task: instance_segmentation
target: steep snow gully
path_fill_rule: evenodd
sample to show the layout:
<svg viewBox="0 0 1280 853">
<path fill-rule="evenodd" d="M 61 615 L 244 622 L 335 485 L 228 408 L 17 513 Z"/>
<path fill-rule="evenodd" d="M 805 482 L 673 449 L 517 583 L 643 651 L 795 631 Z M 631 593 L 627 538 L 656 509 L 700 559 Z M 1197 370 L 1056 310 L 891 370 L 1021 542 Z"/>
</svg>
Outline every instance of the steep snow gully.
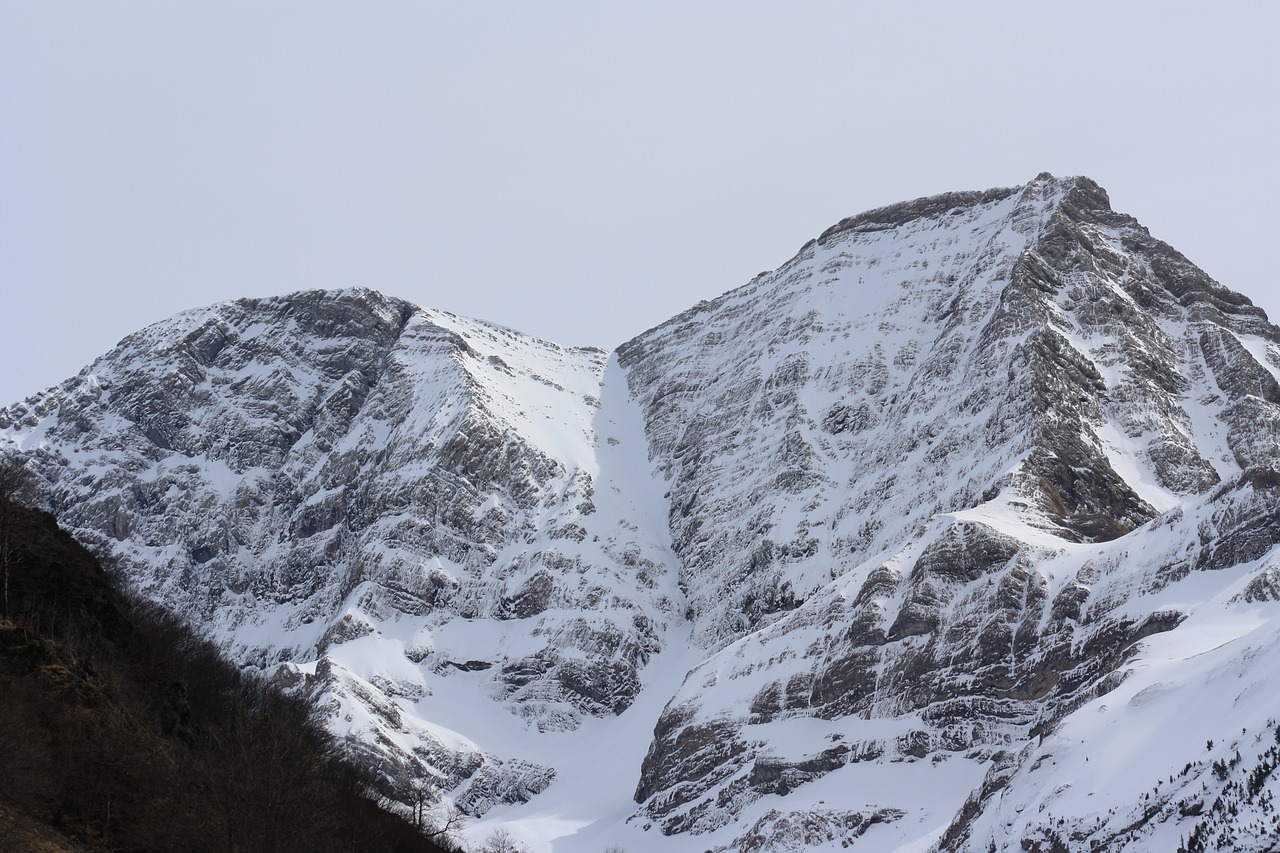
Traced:
<svg viewBox="0 0 1280 853">
<path fill-rule="evenodd" d="M 1124 213 L 1090 179 L 1041 176 L 1021 187 L 937 195 L 840 221 L 778 269 L 606 352 L 569 348 L 366 291 L 308 292 L 197 309 L 137 332 L 70 380 L 0 411 L 0 448 L 37 474 L 44 504 L 144 594 L 188 615 L 236 660 L 289 688 L 320 695 L 333 729 L 406 801 L 424 784 L 466 815 L 472 840 L 501 827 L 534 850 L 799 851 L 1270 849 L 1280 835 L 1280 712 L 1273 687 L 1280 673 L 1280 331 L 1246 298 L 1223 287 Z"/>
</svg>

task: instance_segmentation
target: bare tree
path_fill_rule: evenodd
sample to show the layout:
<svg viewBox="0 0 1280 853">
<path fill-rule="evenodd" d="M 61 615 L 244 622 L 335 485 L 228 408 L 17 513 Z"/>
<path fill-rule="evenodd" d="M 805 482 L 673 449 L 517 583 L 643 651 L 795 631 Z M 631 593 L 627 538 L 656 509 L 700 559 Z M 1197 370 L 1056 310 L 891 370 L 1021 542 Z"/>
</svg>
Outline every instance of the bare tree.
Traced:
<svg viewBox="0 0 1280 853">
<path fill-rule="evenodd" d="M 498 828 L 491 833 L 476 853 L 527 853 L 527 848 L 523 845 L 518 844 L 507 830 Z"/>
<path fill-rule="evenodd" d="M 14 506 L 28 504 L 35 498 L 35 478 L 19 458 L 5 454 L 0 456 L 0 566 L 3 572 L 3 603 L 5 616 L 10 615 L 10 598 L 9 593 L 11 568 L 14 552 L 12 541 L 12 529 L 15 517 Z"/>
<path fill-rule="evenodd" d="M 423 829 L 428 811 L 435 803 L 437 796 L 434 788 L 425 776 L 416 775 L 410 776 L 401 783 L 401 789 L 408 800 L 413 812 L 412 821 L 416 828 Z"/>
<path fill-rule="evenodd" d="M 396 796 L 387 802 L 407 802 L 411 810 L 411 821 L 420 834 L 438 843 L 456 844 L 466 816 L 441 794 L 441 779 L 420 765 L 400 768 L 395 784 Z"/>
<path fill-rule="evenodd" d="M 446 800 L 441 799 L 432 806 L 419 829 L 422 834 L 439 844 L 457 845 L 464 823 L 465 815 L 452 804 Z"/>
</svg>

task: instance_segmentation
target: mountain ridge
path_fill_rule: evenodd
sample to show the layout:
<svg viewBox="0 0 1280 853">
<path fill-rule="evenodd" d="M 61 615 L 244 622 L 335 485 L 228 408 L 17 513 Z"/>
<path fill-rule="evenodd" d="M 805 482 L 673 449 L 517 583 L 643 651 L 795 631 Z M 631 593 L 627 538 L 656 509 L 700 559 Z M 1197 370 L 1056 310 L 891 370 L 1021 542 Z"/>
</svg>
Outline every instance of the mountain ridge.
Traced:
<svg viewBox="0 0 1280 853">
<path fill-rule="evenodd" d="M 836 223 L 780 267 L 623 343 L 614 352 L 557 345 L 359 289 L 224 303 L 140 331 L 75 379 L 0 412 L 5 445 L 42 476 L 46 501 L 150 593 L 207 620 L 207 631 L 242 661 L 329 697 L 334 730 L 364 742 L 389 776 L 428 776 L 484 826 L 509 824 L 542 849 L 580 849 L 619 838 L 680 849 L 779 849 L 799 821 L 817 846 L 864 842 L 871 849 L 974 849 L 997 841 L 998 792 L 1045 761 L 1035 752 L 1087 707 L 1122 687 L 1155 638 L 1224 630 L 1201 611 L 1223 614 L 1274 599 L 1280 374 L 1280 331 L 1246 298 L 1224 288 L 1128 216 L 1092 180 L 1041 175 L 1022 187 L 934 196 L 874 210 Z M 610 736 L 635 765 L 579 804 L 591 768 L 562 759 L 555 744 L 602 744 Z M 1173 812 L 1122 843 L 1111 813 L 1069 845 L 1149 843 L 1192 818 Z M 1012 819 L 1025 850 L 1060 832 L 1027 816 Z M 929 799 L 912 798 L 935 769 L 947 779 Z M 563 830 L 539 829 L 539 815 L 560 807 Z M 1254 673 L 1246 657 L 1223 664 Z"/>
</svg>

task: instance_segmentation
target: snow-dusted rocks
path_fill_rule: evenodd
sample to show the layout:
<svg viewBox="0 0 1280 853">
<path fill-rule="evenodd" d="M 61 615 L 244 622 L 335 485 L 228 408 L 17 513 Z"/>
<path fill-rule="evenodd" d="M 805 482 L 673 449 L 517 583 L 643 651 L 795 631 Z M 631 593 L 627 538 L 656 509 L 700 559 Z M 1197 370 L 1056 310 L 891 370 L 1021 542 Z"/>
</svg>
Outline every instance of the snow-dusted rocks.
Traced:
<svg viewBox="0 0 1280 853">
<path fill-rule="evenodd" d="M 359 290 L 235 302 L 185 314 L 136 334 L 74 379 L 0 412 L 4 445 L 41 473 L 49 506 L 147 593 L 192 615 L 236 657 L 296 689 L 323 690 L 334 723 L 391 781 L 427 778 L 486 828 L 499 822 L 540 849 L 802 850 L 1166 849 L 1230 834 L 1238 849 L 1265 849 L 1276 832 L 1276 712 L 1268 700 L 1280 623 L 1280 329 L 1111 205 L 1093 181 L 1042 175 L 1023 187 L 931 197 L 863 214 L 835 225 L 782 267 L 606 352 L 570 349 Z"/>
<path fill-rule="evenodd" d="M 635 700 L 639 669 L 662 645 L 670 615 L 681 609 L 664 599 L 665 531 L 645 527 L 650 513 L 634 508 L 647 489 L 625 478 L 643 470 L 627 461 L 626 399 L 601 391 L 616 369 L 599 350 L 569 350 L 491 326 L 419 309 L 366 290 L 230 303 L 184 314 L 133 335 L 80 376 L 0 414 L 8 440 L 30 452 L 47 481 L 47 500 L 61 520 L 114 559 L 138 589 L 191 616 L 244 663 L 316 679 L 333 695 L 334 725 L 386 752 L 390 774 L 442 773 L 451 788 L 470 779 L 484 789 L 457 794 L 475 812 L 502 799 L 526 798 L 549 784 L 555 769 L 523 762 L 515 787 L 500 779 L 503 760 L 457 733 L 436 732 L 428 709 L 461 680 L 477 702 L 498 701 L 538 730 L 574 729 L 585 715 L 617 714 Z"/>
</svg>

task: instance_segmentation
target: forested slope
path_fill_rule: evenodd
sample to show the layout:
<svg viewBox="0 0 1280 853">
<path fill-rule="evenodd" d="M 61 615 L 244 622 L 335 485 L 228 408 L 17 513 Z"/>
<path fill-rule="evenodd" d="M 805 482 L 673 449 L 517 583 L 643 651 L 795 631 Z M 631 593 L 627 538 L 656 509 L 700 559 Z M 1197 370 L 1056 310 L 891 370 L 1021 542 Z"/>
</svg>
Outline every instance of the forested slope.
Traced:
<svg viewBox="0 0 1280 853">
<path fill-rule="evenodd" d="M 444 851 L 406 821 L 383 810 L 367 797 L 367 786 L 316 717 L 313 706 L 229 665 L 210 644 L 195 637 L 174 615 L 131 601 L 88 552 L 57 526 L 52 516 L 0 499 L 7 606 L 0 629 L 0 850 Z"/>
</svg>

